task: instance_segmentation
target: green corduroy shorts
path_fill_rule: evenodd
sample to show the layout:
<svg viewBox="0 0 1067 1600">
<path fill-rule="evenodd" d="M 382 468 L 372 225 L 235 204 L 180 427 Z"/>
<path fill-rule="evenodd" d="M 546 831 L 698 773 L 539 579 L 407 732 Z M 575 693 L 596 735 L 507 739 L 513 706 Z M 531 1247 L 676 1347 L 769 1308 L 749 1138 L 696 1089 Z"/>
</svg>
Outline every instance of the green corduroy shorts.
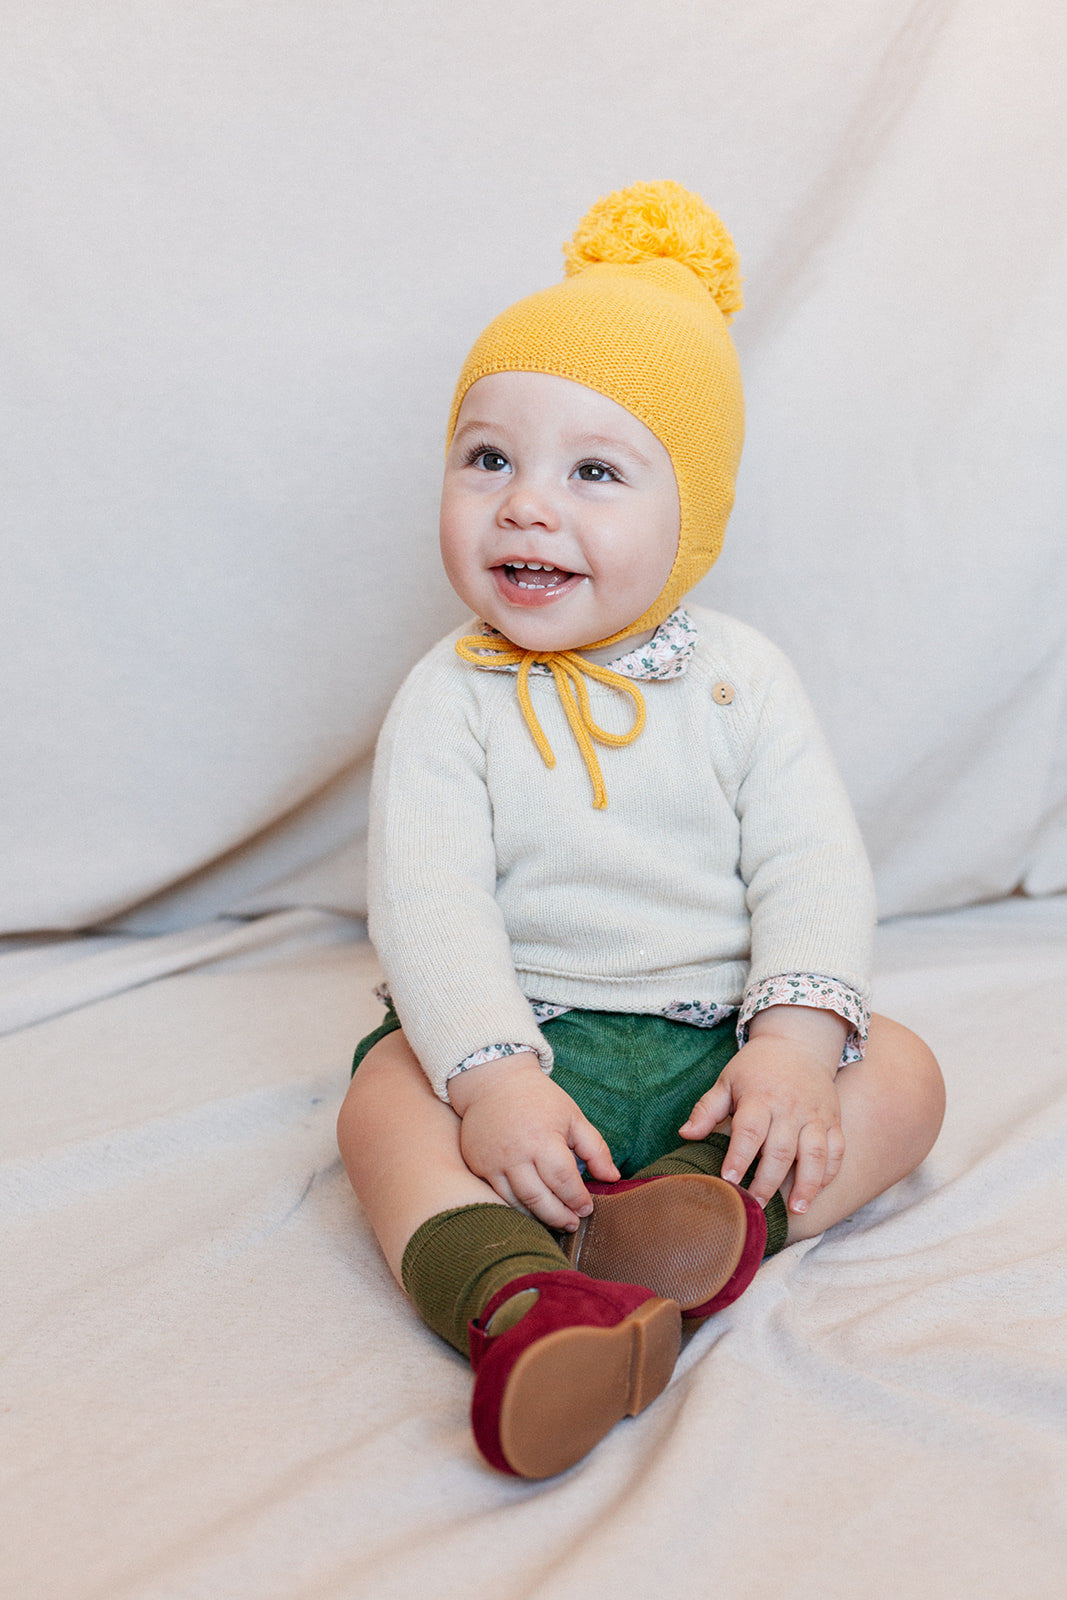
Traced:
<svg viewBox="0 0 1067 1600">
<path fill-rule="evenodd" d="M 678 1131 L 698 1098 L 712 1086 L 737 1050 L 733 1019 L 707 1030 L 657 1016 L 574 1010 L 541 1025 L 554 1053 L 553 1081 L 566 1091 L 603 1136 L 622 1175 L 627 1177 L 682 1144 Z M 371 1047 L 401 1026 L 391 1006 L 382 1024 L 360 1042 L 355 1054 L 353 1074 Z"/>
</svg>

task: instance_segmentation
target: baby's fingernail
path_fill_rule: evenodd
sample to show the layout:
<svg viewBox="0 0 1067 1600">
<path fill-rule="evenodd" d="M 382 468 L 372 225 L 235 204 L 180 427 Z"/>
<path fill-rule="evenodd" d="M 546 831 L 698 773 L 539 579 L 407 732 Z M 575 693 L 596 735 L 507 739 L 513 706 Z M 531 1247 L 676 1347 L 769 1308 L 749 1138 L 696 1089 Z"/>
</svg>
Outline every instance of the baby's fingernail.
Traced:
<svg viewBox="0 0 1067 1600">
<path fill-rule="evenodd" d="M 586 1205 L 579 1208 L 578 1211 L 578 1216 L 582 1218 L 589 1216 L 593 1210 L 593 1205 L 591 1202 Z"/>
<path fill-rule="evenodd" d="M 693 1127 L 691 1120 L 688 1120 L 682 1124 L 679 1130 L 680 1133 L 684 1134 Z"/>
<path fill-rule="evenodd" d="M 793 1202 L 791 1209 L 798 1214 L 806 1212 L 808 1208 L 808 1201 L 801 1199 Z"/>
<path fill-rule="evenodd" d="M 729 1168 L 722 1171 L 722 1176 L 727 1182 L 736 1183 L 739 1181 L 740 1175 L 736 1168 Z"/>
</svg>

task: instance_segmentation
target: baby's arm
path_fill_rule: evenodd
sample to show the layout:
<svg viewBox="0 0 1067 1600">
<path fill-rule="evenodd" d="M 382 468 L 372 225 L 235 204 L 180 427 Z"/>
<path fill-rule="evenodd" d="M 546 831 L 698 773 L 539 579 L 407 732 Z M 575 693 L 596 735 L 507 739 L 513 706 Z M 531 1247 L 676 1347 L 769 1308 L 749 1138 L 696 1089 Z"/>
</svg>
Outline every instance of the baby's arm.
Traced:
<svg viewBox="0 0 1067 1600">
<path fill-rule="evenodd" d="M 493 808 L 487 784 L 486 714 L 473 695 L 480 675 L 457 659 L 447 639 L 416 666 L 393 702 L 380 736 L 375 760 L 368 843 L 369 928 L 404 1034 L 439 1099 L 447 1103 L 449 1075 L 473 1053 L 503 1041 L 539 1056 L 544 1067 L 551 1066 L 551 1052 L 516 977 L 509 934 L 497 897 L 498 863 Z"/>
<path fill-rule="evenodd" d="M 700 1098 L 680 1131 L 685 1138 L 703 1139 L 720 1123 L 731 1118 L 730 1144 L 723 1166 L 723 1177 L 738 1182 L 759 1151 L 763 1151 L 749 1192 L 764 1205 L 779 1188 L 795 1161 L 796 1169 L 788 1210 L 800 1215 L 840 1171 L 845 1150 L 835 1078 L 849 1024 L 832 1011 L 782 1004 L 757 1013 L 749 1023 L 749 1040 L 731 1060 L 712 1089 Z"/>
<path fill-rule="evenodd" d="M 610 1182 L 620 1177 L 605 1141 L 568 1094 L 545 1075 L 535 1054 L 523 1053 L 494 1060 L 454 1076 L 448 1083 L 449 1101 L 462 1120 L 460 1147 L 468 1169 L 483 1179 L 508 1203 L 525 1208 L 549 1227 L 572 1232 L 592 1210 L 592 1201 L 579 1175 L 575 1155 L 584 1160 L 594 1178 Z"/>
<path fill-rule="evenodd" d="M 414 669 L 389 710 L 376 754 L 368 855 L 370 928 L 406 1038 L 434 1092 L 462 1117 L 460 1152 L 468 1170 L 491 1185 L 504 1201 L 526 1207 L 545 1224 L 571 1230 L 592 1207 L 574 1156 L 585 1159 L 593 1176 L 610 1180 L 618 1176 L 605 1142 L 566 1094 L 544 1074 L 552 1055 L 516 977 L 508 932 L 496 895 L 498 865 L 492 805 L 486 781 L 486 711 L 474 692 L 478 676 L 458 661 L 447 639 Z M 522 1050 L 457 1073 L 454 1068 L 473 1052 L 501 1039 Z"/>
<path fill-rule="evenodd" d="M 741 1016 L 768 981 L 789 975 L 820 976 L 852 995 L 857 1010 L 864 1012 L 875 914 L 873 882 L 859 830 L 829 747 L 794 670 L 781 654 L 765 644 L 759 667 L 738 703 L 749 703 L 749 743 L 734 807 L 740 823 L 740 868 L 750 920 L 750 967 Z M 684 1137 L 703 1138 L 720 1122 L 732 1117 L 731 1140 L 723 1172 L 736 1182 L 758 1155 L 760 1159 L 750 1190 L 764 1205 L 797 1165 L 787 1206 L 794 1216 L 803 1215 L 840 1170 L 845 1153 L 836 1078 L 846 1037 L 853 1028 L 863 1037 L 866 1019 L 850 1021 L 816 1005 L 779 1004 L 756 1010 L 748 1021 L 748 1040 L 682 1129 Z"/>
</svg>

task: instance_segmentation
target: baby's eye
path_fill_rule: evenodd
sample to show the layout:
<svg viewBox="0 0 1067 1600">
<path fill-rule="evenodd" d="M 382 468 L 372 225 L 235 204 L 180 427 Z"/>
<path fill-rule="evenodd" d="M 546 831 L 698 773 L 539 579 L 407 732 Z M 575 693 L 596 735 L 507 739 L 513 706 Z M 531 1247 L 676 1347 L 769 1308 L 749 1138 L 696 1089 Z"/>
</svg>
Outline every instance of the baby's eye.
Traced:
<svg viewBox="0 0 1067 1600">
<path fill-rule="evenodd" d="M 598 461 L 590 461 L 579 464 L 575 471 L 575 475 L 583 481 L 598 483 L 613 481 L 617 481 L 617 475 L 612 468 L 605 463 Z"/>
<path fill-rule="evenodd" d="M 481 448 L 474 453 L 471 458 L 472 464 L 476 465 L 489 472 L 501 472 L 507 469 L 509 465 L 508 459 L 501 453 L 492 449 Z"/>
</svg>

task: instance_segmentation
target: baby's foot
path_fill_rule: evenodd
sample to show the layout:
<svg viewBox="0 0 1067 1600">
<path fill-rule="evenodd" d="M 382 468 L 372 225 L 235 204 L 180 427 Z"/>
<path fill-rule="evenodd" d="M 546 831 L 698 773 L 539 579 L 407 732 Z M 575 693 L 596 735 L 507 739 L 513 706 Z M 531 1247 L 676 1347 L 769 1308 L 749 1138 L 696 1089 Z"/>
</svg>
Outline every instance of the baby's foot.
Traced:
<svg viewBox="0 0 1067 1600">
<path fill-rule="evenodd" d="M 659 1295 L 678 1302 L 686 1319 L 701 1319 L 732 1303 L 749 1286 L 763 1256 L 767 1234 L 766 1217 L 756 1201 L 744 1190 L 718 1177 L 698 1175 L 661 1175 L 610 1183 L 587 1181 L 595 1208 L 574 1234 L 564 1236 L 559 1243 L 571 1266 L 595 1279 L 643 1283 Z"/>
<path fill-rule="evenodd" d="M 641 1412 L 667 1386 L 680 1348 L 681 1326 L 678 1304 L 631 1283 L 597 1282 L 578 1272 L 562 1271 L 527 1274 L 500 1289 L 470 1328 L 471 1361 L 476 1373 L 471 1422 L 477 1445 L 488 1462 L 505 1473 L 536 1479 L 553 1476 L 580 1461 L 620 1419 Z"/>
</svg>

